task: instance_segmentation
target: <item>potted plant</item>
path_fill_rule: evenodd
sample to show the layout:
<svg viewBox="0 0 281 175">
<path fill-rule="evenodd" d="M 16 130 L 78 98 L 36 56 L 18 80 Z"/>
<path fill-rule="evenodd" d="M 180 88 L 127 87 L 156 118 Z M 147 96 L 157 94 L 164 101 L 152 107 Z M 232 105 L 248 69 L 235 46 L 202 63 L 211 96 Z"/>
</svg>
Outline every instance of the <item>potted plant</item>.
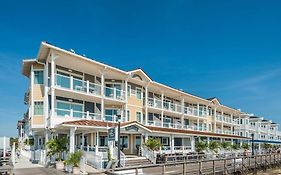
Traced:
<svg viewBox="0 0 281 175">
<path fill-rule="evenodd" d="M 202 152 L 206 150 L 208 145 L 207 144 L 207 143 L 201 141 L 197 141 L 199 142 L 196 142 L 195 146 L 196 152 L 200 153 L 204 153 Z"/>
<path fill-rule="evenodd" d="M 64 164 L 63 160 L 62 155 L 63 152 L 67 151 L 67 145 L 68 141 L 67 138 L 63 137 L 61 138 L 57 138 L 50 140 L 46 143 L 48 150 L 47 156 L 56 156 L 56 169 L 61 170 L 65 169 L 64 168 Z"/>
<path fill-rule="evenodd" d="M 66 160 L 66 164 L 72 166 L 72 170 L 73 174 L 80 174 L 80 170 L 79 163 L 80 165 L 80 160 L 83 154 L 82 151 L 75 151 L 75 152 L 70 154 L 69 158 Z"/>
<path fill-rule="evenodd" d="M 217 153 L 218 153 L 218 151 L 220 147 L 219 143 L 214 141 L 213 141 L 209 143 L 208 146 L 209 150 L 211 150 L 213 154 L 213 158 L 215 158 Z"/>
<path fill-rule="evenodd" d="M 156 139 L 150 138 L 144 143 L 144 145 L 153 151 L 157 151 L 160 150 L 160 149 L 162 146 L 160 139 Z"/>
</svg>

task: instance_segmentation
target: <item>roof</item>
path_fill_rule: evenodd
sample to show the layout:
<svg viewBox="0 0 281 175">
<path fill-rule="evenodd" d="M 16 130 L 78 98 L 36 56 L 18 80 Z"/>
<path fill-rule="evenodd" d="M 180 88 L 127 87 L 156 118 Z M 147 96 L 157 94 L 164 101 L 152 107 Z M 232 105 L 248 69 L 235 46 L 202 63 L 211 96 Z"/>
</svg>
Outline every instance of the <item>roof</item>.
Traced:
<svg viewBox="0 0 281 175">
<path fill-rule="evenodd" d="M 250 139 L 248 138 L 235 135 L 223 134 L 212 133 L 210 132 L 196 131 L 183 129 L 167 128 L 151 126 L 146 126 L 140 123 L 135 121 L 130 121 L 132 122 L 125 122 L 121 123 L 121 128 L 126 127 L 132 125 L 137 125 L 141 127 L 150 132 L 159 132 L 179 134 L 193 135 L 200 136 L 219 137 L 233 138 L 240 139 Z M 88 120 L 82 119 L 84 120 L 80 120 L 64 122 L 60 125 L 65 126 L 82 126 L 89 127 L 110 127 L 117 126 L 117 123 L 112 122 L 98 121 L 92 120 Z"/>
</svg>

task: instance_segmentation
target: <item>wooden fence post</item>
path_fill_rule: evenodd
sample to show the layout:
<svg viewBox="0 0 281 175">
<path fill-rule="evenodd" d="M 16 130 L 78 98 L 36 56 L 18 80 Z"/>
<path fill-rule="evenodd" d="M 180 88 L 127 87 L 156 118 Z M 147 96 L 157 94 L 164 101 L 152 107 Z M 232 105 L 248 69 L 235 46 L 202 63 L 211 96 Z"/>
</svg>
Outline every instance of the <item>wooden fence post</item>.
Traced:
<svg viewBox="0 0 281 175">
<path fill-rule="evenodd" d="M 203 174 L 202 171 L 202 161 L 200 161 L 199 164 L 199 174 L 202 175 Z"/>
<path fill-rule="evenodd" d="M 213 160 L 213 175 L 215 175 L 215 160 Z"/>
<path fill-rule="evenodd" d="M 187 174 L 186 173 L 186 162 L 184 162 L 183 165 L 183 175 Z"/>
</svg>

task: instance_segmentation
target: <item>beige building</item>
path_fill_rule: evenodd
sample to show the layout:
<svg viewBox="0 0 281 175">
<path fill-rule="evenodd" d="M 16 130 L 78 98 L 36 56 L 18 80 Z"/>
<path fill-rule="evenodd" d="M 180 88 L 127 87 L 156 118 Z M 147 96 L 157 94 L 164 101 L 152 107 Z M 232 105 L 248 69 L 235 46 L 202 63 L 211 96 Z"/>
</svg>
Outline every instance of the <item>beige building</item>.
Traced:
<svg viewBox="0 0 281 175">
<path fill-rule="evenodd" d="M 212 140 L 240 142 L 242 140 L 248 140 L 250 136 L 241 134 L 240 125 L 241 111 L 221 104 L 217 98 L 205 99 L 154 81 L 141 69 L 126 71 L 116 68 L 60 48 L 50 44 L 42 42 L 36 59 L 23 59 L 22 74 L 28 78 L 30 83 L 25 101 L 28 106 L 28 117 L 30 133 L 35 139 L 36 148 L 44 148 L 45 141 L 55 136 L 69 136 L 70 143 L 69 147 L 71 153 L 77 148 L 95 152 L 97 154 L 106 150 L 108 138 L 107 133 L 109 128 L 117 126 L 117 122 L 121 121 L 121 142 L 124 154 L 139 154 L 141 145 L 148 137 L 159 138 L 163 146 L 160 151 L 170 153 L 182 152 L 187 153 L 195 150 L 195 141 L 199 138 L 208 141 Z"/>
</svg>

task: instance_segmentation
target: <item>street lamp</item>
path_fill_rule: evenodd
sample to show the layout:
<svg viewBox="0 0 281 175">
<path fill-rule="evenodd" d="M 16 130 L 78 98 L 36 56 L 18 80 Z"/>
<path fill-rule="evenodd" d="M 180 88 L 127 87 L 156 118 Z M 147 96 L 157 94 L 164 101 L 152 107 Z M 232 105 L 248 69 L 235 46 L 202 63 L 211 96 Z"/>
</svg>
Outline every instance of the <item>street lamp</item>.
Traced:
<svg viewBox="0 0 281 175">
<path fill-rule="evenodd" d="M 252 155 L 254 155 L 254 133 L 251 134 L 252 140 Z"/>
</svg>

